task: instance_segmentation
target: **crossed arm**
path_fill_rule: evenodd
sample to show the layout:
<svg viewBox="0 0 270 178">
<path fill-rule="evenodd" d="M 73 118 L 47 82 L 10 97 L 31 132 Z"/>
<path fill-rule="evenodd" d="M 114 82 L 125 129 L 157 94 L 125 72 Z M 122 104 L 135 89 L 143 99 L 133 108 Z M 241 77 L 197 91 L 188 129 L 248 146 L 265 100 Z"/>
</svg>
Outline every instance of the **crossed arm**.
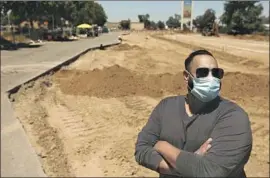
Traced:
<svg viewBox="0 0 270 178">
<path fill-rule="evenodd" d="M 158 172 L 163 173 L 159 171 L 163 164 L 166 168 L 166 162 L 171 167 L 169 172 L 173 170 L 182 176 L 187 177 L 228 177 L 234 170 L 239 168 L 239 166 L 244 165 L 248 159 L 252 148 L 252 137 L 248 117 L 244 112 L 236 110 L 226 114 L 219 120 L 212 133 L 211 137 L 213 139 L 211 148 L 207 154 L 203 156 L 182 150 L 176 148 L 167 142 L 159 140 L 160 126 L 160 117 L 159 117 L 162 106 L 162 101 L 154 110 L 145 126 L 139 134 L 136 146 L 135 156 L 136 160 L 140 165 Z"/>
</svg>

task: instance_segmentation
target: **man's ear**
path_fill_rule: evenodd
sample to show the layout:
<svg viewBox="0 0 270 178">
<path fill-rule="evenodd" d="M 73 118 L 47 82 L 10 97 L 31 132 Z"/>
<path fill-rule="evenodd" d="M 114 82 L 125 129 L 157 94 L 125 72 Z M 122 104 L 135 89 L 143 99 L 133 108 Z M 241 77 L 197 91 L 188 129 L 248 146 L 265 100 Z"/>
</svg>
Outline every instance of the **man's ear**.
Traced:
<svg viewBox="0 0 270 178">
<path fill-rule="evenodd" d="M 185 83 L 188 83 L 189 75 L 187 71 L 185 69 L 183 72 L 183 75 Z"/>
</svg>

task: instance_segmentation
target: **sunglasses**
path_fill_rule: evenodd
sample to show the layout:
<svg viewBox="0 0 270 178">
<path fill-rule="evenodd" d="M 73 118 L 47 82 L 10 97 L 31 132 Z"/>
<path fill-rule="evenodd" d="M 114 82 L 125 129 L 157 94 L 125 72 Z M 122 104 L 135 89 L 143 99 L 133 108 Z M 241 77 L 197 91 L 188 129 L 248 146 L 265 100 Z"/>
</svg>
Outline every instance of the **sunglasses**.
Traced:
<svg viewBox="0 0 270 178">
<path fill-rule="evenodd" d="M 200 67 L 202 68 L 197 68 L 196 71 L 196 77 L 199 78 L 207 77 L 211 71 L 213 77 L 220 79 L 222 79 L 224 75 L 224 70 L 220 68 L 214 68 L 210 69 L 205 67 Z"/>
</svg>

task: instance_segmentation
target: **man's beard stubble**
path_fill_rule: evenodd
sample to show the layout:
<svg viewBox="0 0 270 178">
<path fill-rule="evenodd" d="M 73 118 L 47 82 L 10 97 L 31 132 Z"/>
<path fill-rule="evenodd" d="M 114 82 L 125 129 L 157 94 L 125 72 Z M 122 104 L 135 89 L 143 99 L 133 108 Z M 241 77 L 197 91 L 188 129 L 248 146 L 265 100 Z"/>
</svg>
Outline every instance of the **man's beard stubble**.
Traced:
<svg viewBox="0 0 270 178">
<path fill-rule="evenodd" d="M 218 107 L 220 99 L 220 98 L 218 95 L 215 99 L 208 102 L 203 102 L 196 97 L 191 93 L 190 89 L 188 89 L 188 92 L 186 96 L 186 102 L 189 106 L 189 108 L 192 114 L 204 114 L 209 113 L 216 109 Z"/>
</svg>

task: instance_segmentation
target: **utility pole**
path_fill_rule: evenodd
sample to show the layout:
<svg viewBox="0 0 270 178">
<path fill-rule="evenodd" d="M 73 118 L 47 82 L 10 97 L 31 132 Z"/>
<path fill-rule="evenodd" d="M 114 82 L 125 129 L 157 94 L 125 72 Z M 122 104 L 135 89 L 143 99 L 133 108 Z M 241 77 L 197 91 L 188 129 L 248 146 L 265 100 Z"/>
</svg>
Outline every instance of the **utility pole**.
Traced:
<svg viewBox="0 0 270 178">
<path fill-rule="evenodd" d="M 10 31 L 11 30 L 10 19 L 10 15 L 12 11 L 10 9 L 7 13 L 8 20 L 9 30 Z"/>
<path fill-rule="evenodd" d="M 10 9 L 7 13 L 8 19 L 9 27 L 11 31 L 12 37 L 12 41 L 14 45 L 15 43 L 15 38 L 13 30 L 13 23 L 11 26 L 10 19 L 10 15 L 12 11 Z"/>
<path fill-rule="evenodd" d="M 10 19 L 9 15 L 7 15 L 8 19 L 8 24 L 10 29 Z"/>
<path fill-rule="evenodd" d="M 193 14 L 194 5 L 194 1 L 191 1 L 191 13 L 190 26 L 190 31 L 192 31 L 193 27 L 193 16 L 194 12 Z"/>
<path fill-rule="evenodd" d="M 182 0 L 181 3 L 181 31 L 183 31 L 184 15 L 184 0 Z"/>
</svg>

